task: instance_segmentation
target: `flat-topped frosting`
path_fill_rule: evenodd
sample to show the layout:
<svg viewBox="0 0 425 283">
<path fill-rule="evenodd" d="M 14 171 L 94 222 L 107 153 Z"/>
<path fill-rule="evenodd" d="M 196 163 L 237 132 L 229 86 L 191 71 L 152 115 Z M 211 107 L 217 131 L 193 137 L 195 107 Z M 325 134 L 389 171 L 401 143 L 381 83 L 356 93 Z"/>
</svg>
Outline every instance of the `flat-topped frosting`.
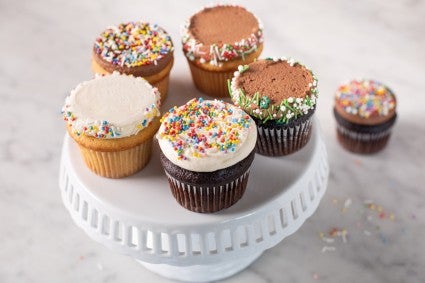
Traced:
<svg viewBox="0 0 425 283">
<path fill-rule="evenodd" d="M 99 138 L 111 139 L 125 137 L 137 134 L 141 130 L 148 126 L 154 118 L 160 115 L 159 108 L 160 98 L 158 90 L 150 85 L 147 81 L 142 78 L 124 75 L 114 72 L 113 74 L 105 76 L 98 76 L 92 80 L 81 83 L 76 87 L 66 99 L 65 104 L 62 111 L 64 119 L 68 124 L 76 135 L 82 134 Z"/>
<path fill-rule="evenodd" d="M 394 94 L 388 87 L 381 83 L 374 80 L 358 79 L 360 80 L 353 80 L 340 86 L 336 92 L 335 99 L 336 106 L 351 115 L 357 116 L 363 119 L 370 119 L 379 117 L 390 116 L 394 112 L 396 105 L 396 100 Z"/>
<path fill-rule="evenodd" d="M 243 58 L 257 49 L 259 44 L 263 42 L 263 37 L 262 26 L 259 21 L 253 14 L 242 7 L 234 5 L 213 5 L 215 6 L 207 7 L 196 13 L 188 20 L 183 29 L 182 34 L 183 51 L 189 60 L 199 59 L 199 63 L 208 63 L 214 65 L 219 65 L 223 62 L 241 58 Z"/>
<path fill-rule="evenodd" d="M 137 21 L 135 22 L 122 23 L 117 26 L 112 26 L 101 33 L 94 43 L 94 52 L 102 60 L 115 66 L 131 68 L 152 65 L 158 65 L 161 60 L 168 61 L 164 59 L 171 59 L 169 55 L 173 50 L 173 44 L 171 39 L 167 32 L 155 24 L 151 24 L 144 22 Z M 118 71 L 123 72 L 123 70 Z"/>
<path fill-rule="evenodd" d="M 269 58 L 258 60 L 248 65 L 239 66 L 228 86 L 230 95 L 234 103 L 251 115 L 265 122 L 269 120 L 274 120 L 280 123 L 285 123 L 292 119 L 306 114 L 315 107 L 318 95 L 317 84 L 317 80 L 312 71 L 294 60 L 283 57 L 281 58 Z"/>
<path fill-rule="evenodd" d="M 231 166 L 246 158 L 254 149 L 257 137 L 257 133 L 255 123 L 244 111 L 230 104 L 217 100 L 206 100 L 194 98 L 182 106 L 172 108 L 162 117 L 160 129 L 157 134 L 157 138 L 162 151 L 169 160 L 178 166 L 188 170 L 199 172 L 211 172 Z"/>
</svg>

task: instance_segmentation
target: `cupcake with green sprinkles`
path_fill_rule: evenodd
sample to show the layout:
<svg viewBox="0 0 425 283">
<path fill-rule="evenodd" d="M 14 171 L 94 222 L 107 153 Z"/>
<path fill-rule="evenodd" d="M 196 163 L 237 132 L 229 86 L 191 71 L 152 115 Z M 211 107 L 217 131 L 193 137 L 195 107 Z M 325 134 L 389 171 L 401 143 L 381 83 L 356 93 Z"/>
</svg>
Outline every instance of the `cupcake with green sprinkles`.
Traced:
<svg viewBox="0 0 425 283">
<path fill-rule="evenodd" d="M 228 88 L 232 101 L 251 116 L 257 125 L 258 137 L 256 148 L 257 153 L 269 156 L 278 156 L 287 155 L 297 151 L 304 147 L 310 139 L 312 128 L 312 117 L 315 111 L 318 95 L 317 80 L 312 71 L 295 60 L 283 58 L 269 58 L 258 60 L 248 65 L 241 65 L 234 74 L 233 79 L 228 81 Z"/>
<path fill-rule="evenodd" d="M 204 100 L 200 97 L 191 100 L 184 105 L 170 109 L 161 119 L 161 125 L 157 134 L 157 138 L 161 149 L 160 159 L 168 179 L 171 190 L 178 203 L 189 210 L 202 213 L 212 213 L 229 207 L 237 202 L 243 195 L 247 185 L 250 167 L 255 155 L 255 146 L 257 138 L 257 133 L 255 123 L 249 115 L 234 105 L 217 100 Z"/>
</svg>

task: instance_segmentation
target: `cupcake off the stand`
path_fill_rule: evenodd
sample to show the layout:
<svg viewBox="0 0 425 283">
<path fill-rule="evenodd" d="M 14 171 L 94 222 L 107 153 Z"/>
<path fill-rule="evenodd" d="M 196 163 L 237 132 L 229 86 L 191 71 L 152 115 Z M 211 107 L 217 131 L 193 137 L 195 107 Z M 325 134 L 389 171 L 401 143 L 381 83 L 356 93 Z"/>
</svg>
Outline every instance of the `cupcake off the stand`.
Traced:
<svg viewBox="0 0 425 283">
<path fill-rule="evenodd" d="M 232 205 L 238 201 L 244 193 L 247 185 L 250 167 L 255 155 L 255 146 L 257 135 L 254 121 L 242 110 L 230 104 L 216 100 L 204 100 L 200 98 L 191 100 L 182 106 L 172 108 L 161 118 L 161 125 L 156 137 L 157 137 L 161 151 L 161 161 L 169 182 L 171 190 L 178 203 L 187 209 L 197 212 L 208 213 L 219 211 Z"/>
<path fill-rule="evenodd" d="M 135 173 L 140 170 L 148 163 L 151 153 L 152 138 L 159 127 L 160 114 L 159 109 L 160 103 L 159 92 L 144 79 L 121 74 L 115 72 L 110 75 L 100 76 L 80 84 L 76 87 L 66 99 L 63 109 L 63 117 L 66 122 L 68 134 L 77 142 L 84 161 L 88 168 L 98 175 L 111 178 L 121 178 Z"/>
<path fill-rule="evenodd" d="M 92 63 L 92 69 L 94 73 L 101 74 L 109 74 L 115 71 L 126 74 L 145 78 L 149 83 L 158 88 L 161 95 L 161 101 L 164 101 L 168 92 L 169 76 L 174 60 L 173 52 L 174 48 L 171 38 L 166 31 L 157 25 L 139 21 L 123 23 L 116 26 L 112 26 L 103 31 L 96 39 L 93 46 Z"/>
<path fill-rule="evenodd" d="M 375 80 L 357 79 L 341 85 L 336 92 L 335 97 L 335 102 L 334 113 L 337 123 L 337 136 L 340 143 L 344 148 L 352 152 L 366 154 L 378 152 L 385 147 L 390 137 L 392 128 L 395 122 L 397 116 L 396 111 L 396 98 L 393 92 L 385 85 Z"/>
</svg>

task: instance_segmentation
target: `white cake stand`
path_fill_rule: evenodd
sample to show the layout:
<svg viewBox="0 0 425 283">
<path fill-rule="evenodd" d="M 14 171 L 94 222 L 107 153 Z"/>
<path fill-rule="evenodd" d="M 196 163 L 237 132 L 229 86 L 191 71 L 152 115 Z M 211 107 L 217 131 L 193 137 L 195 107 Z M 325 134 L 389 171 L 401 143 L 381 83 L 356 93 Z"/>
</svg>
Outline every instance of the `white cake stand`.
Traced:
<svg viewBox="0 0 425 283">
<path fill-rule="evenodd" d="M 194 282 L 202 282 L 222 279 L 230 276 L 246 268 L 266 250 L 276 245 L 286 237 L 295 232 L 316 209 L 326 189 L 328 174 L 328 167 L 326 151 L 316 120 L 311 141 L 301 151 L 286 157 L 273 158 L 256 155 L 252 166 L 247 189 L 241 200 L 232 207 L 214 214 L 199 214 L 184 209 L 174 200 L 159 161 L 159 149 L 155 142 L 151 161 L 142 172 L 127 178 L 114 180 L 97 176 L 87 169 L 82 160 L 77 146 L 71 138 L 66 136 L 64 141 L 60 171 L 60 185 L 63 201 L 76 224 L 86 232 L 90 237 L 117 252 L 131 256 L 148 269 L 168 278 Z"/>
</svg>

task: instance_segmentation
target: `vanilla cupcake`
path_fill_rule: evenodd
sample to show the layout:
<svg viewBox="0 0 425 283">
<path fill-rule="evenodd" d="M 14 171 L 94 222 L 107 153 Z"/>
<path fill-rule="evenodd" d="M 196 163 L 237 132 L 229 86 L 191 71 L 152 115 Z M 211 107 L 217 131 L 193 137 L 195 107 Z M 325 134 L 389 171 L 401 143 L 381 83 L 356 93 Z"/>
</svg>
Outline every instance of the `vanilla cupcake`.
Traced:
<svg viewBox="0 0 425 283">
<path fill-rule="evenodd" d="M 238 201 L 244 193 L 247 185 L 250 167 L 255 155 L 255 146 L 257 135 L 254 121 L 242 110 L 230 104 L 215 100 L 205 100 L 201 98 L 191 100 L 182 106 L 173 108 L 163 116 L 161 126 L 158 132 L 157 137 L 161 151 L 161 162 L 168 178 L 171 190 L 178 203 L 187 209 L 197 212 L 208 213 L 219 211 L 232 205 Z"/>
<path fill-rule="evenodd" d="M 262 26 L 259 21 L 253 14 L 242 7 L 233 5 L 214 5 L 216 6 L 206 7 L 192 16 L 185 25 L 182 34 L 183 52 L 187 58 L 195 86 L 202 92 L 213 97 L 227 97 L 226 81 L 232 77 L 233 72 L 237 70 L 238 65 L 247 64 L 254 61 L 260 54 L 263 48 L 263 35 Z"/>
<path fill-rule="evenodd" d="M 122 23 L 116 26 L 112 26 L 103 31 L 96 39 L 94 43 L 92 57 L 92 69 L 94 73 L 101 74 L 109 74 L 115 71 L 126 74 L 145 78 L 150 84 L 157 88 L 161 94 L 161 101 L 164 101 L 168 93 L 169 77 L 170 72 L 173 65 L 173 52 L 174 48 L 171 38 L 166 31 L 157 25 L 139 21 L 133 22 Z"/>
<path fill-rule="evenodd" d="M 63 109 L 63 117 L 67 124 L 67 132 L 77 143 L 83 158 L 88 168 L 98 175 L 111 178 L 120 178 L 133 174 L 141 169 L 148 163 L 151 153 L 152 139 L 159 127 L 159 111 L 160 99 L 158 90 L 152 86 L 144 79 L 120 74 L 116 72 L 111 75 L 97 77 L 89 81 L 84 82 L 77 86 L 66 99 Z"/>
</svg>

